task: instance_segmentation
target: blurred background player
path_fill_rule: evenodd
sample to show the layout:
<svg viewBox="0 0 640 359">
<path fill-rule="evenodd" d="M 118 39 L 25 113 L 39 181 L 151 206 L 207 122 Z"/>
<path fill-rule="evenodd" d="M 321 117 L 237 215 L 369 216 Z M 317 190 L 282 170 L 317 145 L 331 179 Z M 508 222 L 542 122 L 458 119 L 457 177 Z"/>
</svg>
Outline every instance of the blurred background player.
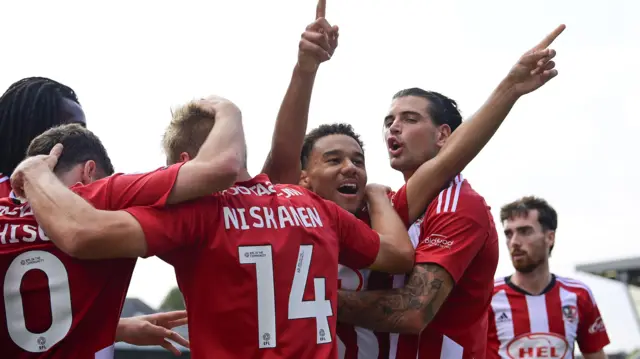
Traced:
<svg viewBox="0 0 640 359">
<path fill-rule="evenodd" d="M 515 272 L 511 275 L 496 280 L 489 315 L 489 327 L 487 359 L 532 358 L 573 358 L 576 341 L 585 359 L 603 359 L 607 357 L 603 349 L 610 341 L 591 290 L 581 281 L 554 275 L 549 268 L 549 258 L 554 246 L 558 221 L 556 211 L 543 199 L 531 196 L 519 199 L 502 207 L 500 216 Z"/>
<path fill-rule="evenodd" d="M 18 81 L 11 85 L 0 98 L 0 160 L 0 197 L 10 196 L 11 191 L 10 184 L 8 180 L 11 174 L 20 161 L 24 159 L 27 148 L 34 138 L 50 128 L 67 123 L 78 123 L 85 126 L 86 122 L 85 116 L 74 91 L 70 88 L 53 80 L 42 77 L 29 77 Z"/>
<path fill-rule="evenodd" d="M 411 274 L 392 277 L 393 290 L 339 291 L 338 320 L 382 332 L 391 332 L 389 339 L 389 357 L 393 359 L 424 358 L 482 358 L 486 352 L 487 313 L 492 292 L 493 279 L 498 260 L 498 245 L 497 234 L 489 208 L 482 197 L 474 191 L 461 175 L 456 175 L 430 204 L 424 216 L 412 225 L 409 232 L 416 250 L 416 263 Z M 436 92 L 413 88 L 397 92 L 384 122 L 386 142 L 392 168 L 402 172 L 407 182 L 395 196 L 411 201 L 417 197 L 419 187 L 412 190 L 409 186 L 424 164 L 442 150 L 443 146 L 460 130 L 461 118 L 456 102 Z M 555 51 L 547 48 L 563 30 L 565 26 L 559 26 L 541 42 L 523 55 L 494 91 L 489 99 L 474 117 L 485 111 L 503 120 L 520 97 L 540 87 L 557 75 L 554 61 Z M 372 273 L 370 283 L 376 277 Z"/>
</svg>

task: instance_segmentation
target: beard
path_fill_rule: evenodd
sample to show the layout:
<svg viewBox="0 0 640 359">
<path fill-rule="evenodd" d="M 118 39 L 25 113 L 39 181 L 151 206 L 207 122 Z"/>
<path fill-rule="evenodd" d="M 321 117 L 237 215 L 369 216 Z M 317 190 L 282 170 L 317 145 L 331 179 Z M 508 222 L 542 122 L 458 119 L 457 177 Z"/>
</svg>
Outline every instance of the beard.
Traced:
<svg viewBox="0 0 640 359">
<path fill-rule="evenodd" d="M 542 264 L 543 264 L 544 260 L 543 258 L 533 259 L 529 255 L 525 255 L 525 256 L 517 261 L 511 260 L 515 270 L 518 272 L 527 274 L 532 272 Z"/>
</svg>

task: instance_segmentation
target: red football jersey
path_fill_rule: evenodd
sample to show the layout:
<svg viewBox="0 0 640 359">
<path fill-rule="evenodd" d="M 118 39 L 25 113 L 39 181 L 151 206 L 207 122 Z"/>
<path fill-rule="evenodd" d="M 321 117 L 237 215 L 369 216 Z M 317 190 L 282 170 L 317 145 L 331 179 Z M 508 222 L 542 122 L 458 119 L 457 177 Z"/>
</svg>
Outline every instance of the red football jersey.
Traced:
<svg viewBox="0 0 640 359">
<path fill-rule="evenodd" d="M 55 247 L 37 223 L 28 203 L 21 203 L 18 199 L 2 198 L 0 202 L 0 269 L 4 300 L 0 307 L 0 345 L 2 358 L 27 359 L 112 358 L 115 333 L 121 310 L 136 259 L 126 259 L 95 261 L 79 260 L 68 256 Z M 71 188 L 99 209 L 116 210 L 135 205 L 164 205 L 178 172 L 179 164 L 164 170 L 159 170 L 150 174 L 130 175 L 117 174 L 85 186 L 77 185 Z"/>
<path fill-rule="evenodd" d="M 453 289 L 433 320 L 420 335 L 398 334 L 390 334 L 390 359 L 441 359 L 483 359 L 486 351 L 487 334 L 487 313 L 492 295 L 494 276 L 498 261 L 498 238 L 492 215 L 484 199 L 472 189 L 468 182 L 459 175 L 430 204 L 423 218 L 415 222 L 409 229 L 409 234 L 416 249 L 416 264 L 425 263 L 434 263 L 446 269 L 456 283 Z M 393 287 L 403 287 L 408 276 L 403 275 L 395 275 Z M 404 186 L 399 192 L 406 191 Z"/>
<path fill-rule="evenodd" d="M 573 359 L 576 340 L 582 353 L 592 353 L 600 351 L 609 343 L 607 332 L 591 290 L 581 281 L 553 275 L 550 284 L 540 295 L 532 295 L 512 283 L 509 277 L 496 280 L 488 318 L 489 326 L 487 359 L 559 358 L 557 359 Z"/>
<path fill-rule="evenodd" d="M 11 197 L 10 196 L 12 192 L 12 188 L 10 184 L 9 177 L 5 176 L 1 173 L 0 174 L 0 198 L 9 197 Z"/>
<path fill-rule="evenodd" d="M 337 326 L 338 346 L 338 359 L 358 359 L 367 358 L 378 359 L 381 353 L 389 353 L 389 338 L 388 333 L 376 333 L 368 329 L 338 322 Z M 390 288 L 394 276 L 386 273 L 373 272 L 368 269 L 360 269 L 339 265 L 338 284 L 339 289 L 357 291 Z M 398 192 L 390 192 L 389 197 L 396 211 L 407 227 L 409 226 L 409 216 L 408 203 L 405 189 Z M 366 208 L 357 216 L 368 225 L 370 221 Z"/>
<path fill-rule="evenodd" d="M 191 354 L 193 358 L 286 358 L 307 359 L 336 358 L 337 346 L 335 337 L 338 263 L 354 268 L 366 268 L 374 262 L 380 246 L 379 236 L 364 223 L 336 205 L 298 186 L 271 184 L 265 175 L 259 175 L 251 180 L 239 183 L 221 193 L 193 202 L 164 209 L 144 208 L 127 209 L 141 224 L 148 242 L 148 255 L 158 255 L 175 267 L 177 279 L 184 296 L 189 318 Z"/>
</svg>

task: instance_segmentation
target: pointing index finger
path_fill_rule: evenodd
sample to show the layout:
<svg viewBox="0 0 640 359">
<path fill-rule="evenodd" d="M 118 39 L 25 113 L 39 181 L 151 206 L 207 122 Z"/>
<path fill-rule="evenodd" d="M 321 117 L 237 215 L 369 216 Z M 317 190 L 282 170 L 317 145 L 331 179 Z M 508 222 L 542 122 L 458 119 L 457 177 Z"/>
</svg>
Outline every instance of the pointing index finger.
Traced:
<svg viewBox="0 0 640 359">
<path fill-rule="evenodd" d="M 326 12 L 326 0 L 318 0 L 317 6 L 316 9 L 316 20 L 320 18 L 325 18 Z"/>
<path fill-rule="evenodd" d="M 544 38 L 534 49 L 539 50 L 545 49 L 550 46 L 559 35 L 565 30 L 566 26 L 567 25 L 561 24 L 553 31 Z"/>
</svg>

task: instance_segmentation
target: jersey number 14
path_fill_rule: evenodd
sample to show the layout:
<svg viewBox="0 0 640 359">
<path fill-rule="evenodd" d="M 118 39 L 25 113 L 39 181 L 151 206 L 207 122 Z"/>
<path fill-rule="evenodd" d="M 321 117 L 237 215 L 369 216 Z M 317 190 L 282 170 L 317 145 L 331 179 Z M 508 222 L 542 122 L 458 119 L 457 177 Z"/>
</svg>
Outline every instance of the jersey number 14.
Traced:
<svg viewBox="0 0 640 359">
<path fill-rule="evenodd" d="M 296 265 L 288 303 L 288 319 L 296 319 L 315 318 L 316 324 L 317 344 L 330 343 L 332 340 L 329 327 L 328 318 L 333 315 L 330 300 L 326 300 L 325 278 L 314 278 L 314 291 L 315 299 L 307 301 L 303 300 L 304 293 L 309 271 L 313 249 L 313 245 L 301 245 Z M 258 330 L 258 336 L 259 348 L 276 348 L 276 328 L 275 291 L 272 248 L 268 245 L 262 246 L 243 246 L 239 247 L 240 264 L 255 264 L 257 284 Z"/>
</svg>

